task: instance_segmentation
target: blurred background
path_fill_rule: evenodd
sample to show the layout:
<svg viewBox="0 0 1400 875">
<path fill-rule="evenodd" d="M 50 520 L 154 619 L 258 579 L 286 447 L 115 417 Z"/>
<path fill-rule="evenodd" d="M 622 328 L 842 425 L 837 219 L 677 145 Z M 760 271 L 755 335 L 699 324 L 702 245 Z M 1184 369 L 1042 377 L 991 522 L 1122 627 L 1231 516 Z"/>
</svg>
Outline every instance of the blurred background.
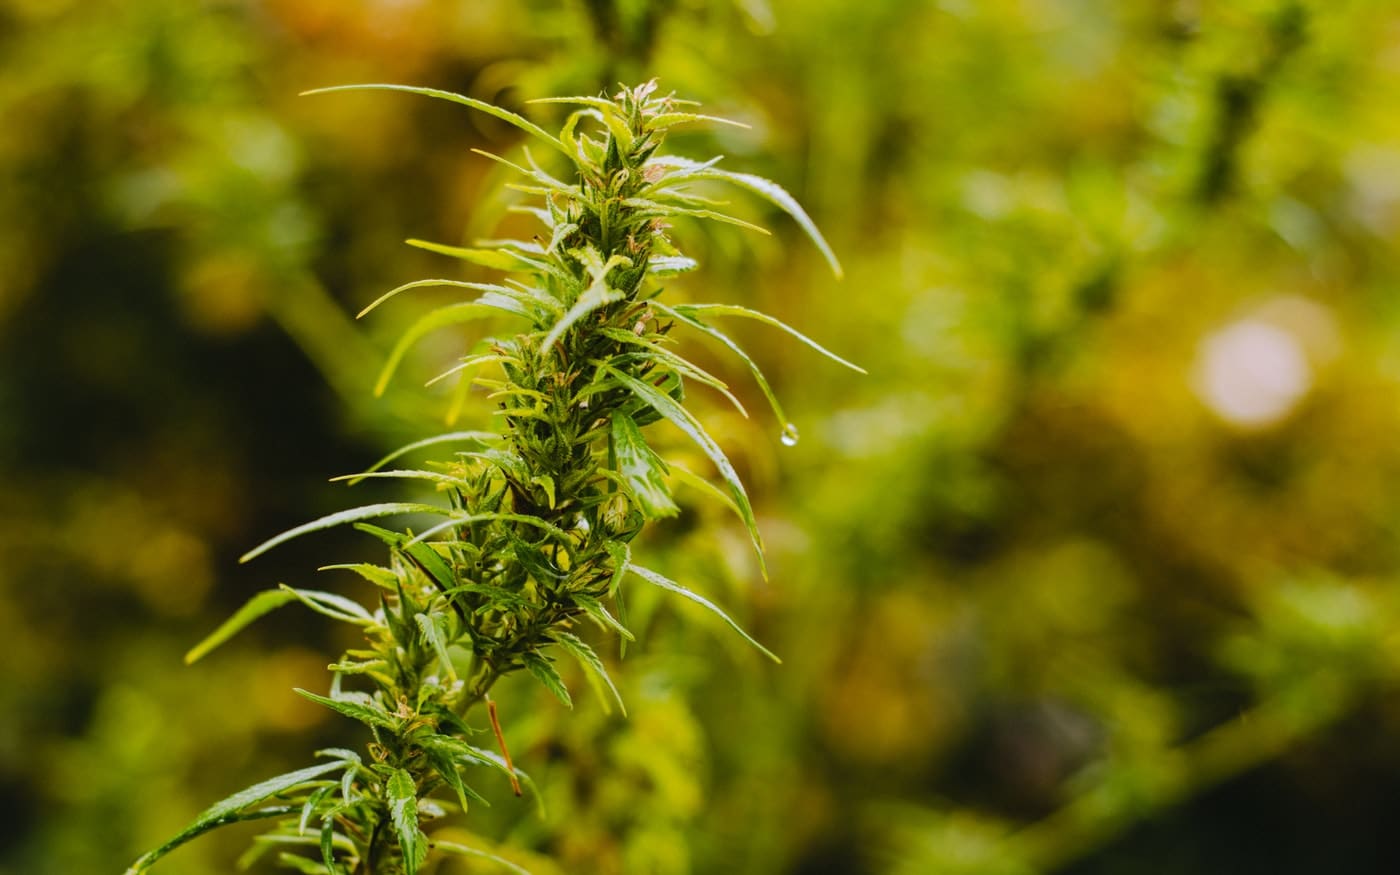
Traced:
<svg viewBox="0 0 1400 875">
<path fill-rule="evenodd" d="M 676 229 L 703 269 L 667 294 L 766 309 L 869 368 L 860 378 L 761 326 L 737 328 L 770 375 L 802 437 L 789 449 L 771 417 L 701 411 L 748 481 L 771 552 L 769 581 L 760 579 L 734 521 L 701 502 L 648 534 L 639 555 L 723 603 L 786 662 L 770 666 L 706 615 L 634 590 L 628 605 L 640 646 L 605 649 L 631 710 L 626 720 L 581 695 L 571 713 L 526 678 L 502 684 L 500 706 L 515 758 L 540 784 L 546 812 L 483 778 L 493 803 L 446 830 L 547 875 L 920 875 L 1393 872 L 1400 864 L 1393 823 L 1400 779 L 1400 9 L 1378 0 L 92 0 L 0 0 L 0 874 L 115 873 L 231 791 L 306 763 L 315 747 L 363 743 L 357 729 L 290 692 L 326 687 L 325 665 L 354 639 L 290 607 L 191 668 L 181 654 L 253 593 L 281 581 L 367 597 L 366 586 L 316 567 L 378 558 L 376 546 L 350 530 L 307 537 L 243 567 L 239 554 L 275 531 L 401 490 L 325 482 L 438 429 L 451 398 L 418 386 L 474 338 L 437 334 L 417 348 L 385 398 L 370 389 L 394 337 L 426 303 L 404 297 L 358 324 L 352 314 L 391 286 L 428 276 L 468 277 L 457 264 L 401 245 L 407 236 L 453 243 L 493 235 L 512 196 L 508 176 L 469 148 L 519 154 L 515 130 L 451 104 L 386 93 L 296 97 L 305 88 L 374 80 L 442 87 L 526 111 L 549 127 L 559 113 L 524 101 L 649 79 L 752 126 L 676 135 L 672 150 L 775 179 L 803 200 L 846 264 L 838 283 L 788 219 L 736 195 L 735 209 L 775 230 L 768 239 L 725 226 Z M 252 831 L 233 828 L 185 846 L 156 870 L 197 875 L 231 872 Z M 756 411 L 766 408 L 741 367 L 697 349 Z M 485 423 L 484 403 L 467 398 L 462 424 Z M 454 860 L 437 873 L 492 872 Z"/>
</svg>

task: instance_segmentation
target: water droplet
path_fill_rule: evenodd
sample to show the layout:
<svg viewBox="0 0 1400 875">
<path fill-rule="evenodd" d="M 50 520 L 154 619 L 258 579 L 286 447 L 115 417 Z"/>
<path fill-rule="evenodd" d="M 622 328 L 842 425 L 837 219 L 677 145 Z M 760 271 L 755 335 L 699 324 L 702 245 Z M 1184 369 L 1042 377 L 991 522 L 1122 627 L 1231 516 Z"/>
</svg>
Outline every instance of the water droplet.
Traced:
<svg viewBox="0 0 1400 875">
<path fill-rule="evenodd" d="M 791 447 L 795 446 L 799 443 L 800 435 L 798 429 L 794 424 L 789 423 L 784 426 L 779 439 L 784 446 Z"/>
</svg>

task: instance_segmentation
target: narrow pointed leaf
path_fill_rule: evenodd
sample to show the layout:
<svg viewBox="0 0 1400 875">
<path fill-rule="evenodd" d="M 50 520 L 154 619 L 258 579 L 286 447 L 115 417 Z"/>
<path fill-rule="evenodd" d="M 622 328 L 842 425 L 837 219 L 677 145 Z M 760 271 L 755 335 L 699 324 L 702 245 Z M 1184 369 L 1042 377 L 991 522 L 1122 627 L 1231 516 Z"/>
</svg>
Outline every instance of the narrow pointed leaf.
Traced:
<svg viewBox="0 0 1400 875">
<path fill-rule="evenodd" d="M 379 460 L 368 468 L 365 473 L 376 471 L 392 461 L 404 455 L 417 450 L 443 443 L 451 442 L 470 441 L 483 444 L 494 442 L 500 439 L 499 435 L 491 432 L 477 431 L 457 431 L 442 434 L 416 441 L 399 448 Z M 358 481 L 352 480 L 351 485 Z"/>
<path fill-rule="evenodd" d="M 455 93 L 437 89 L 390 84 L 372 83 L 335 86 L 302 92 L 303 96 L 353 90 L 387 90 L 411 93 L 440 99 L 467 106 L 502 120 L 568 154 L 558 139 L 551 135 L 543 129 L 519 115 L 487 102 Z"/>
<path fill-rule="evenodd" d="M 582 593 L 571 593 L 570 598 L 596 622 L 602 627 L 609 628 L 618 633 L 624 640 L 635 641 L 635 636 L 618 621 L 597 599 Z"/>
<path fill-rule="evenodd" d="M 279 590 L 271 590 L 257 594 L 212 633 L 185 654 L 185 664 L 192 664 L 227 641 L 252 622 L 269 612 L 296 600 L 292 594 Z"/>
<path fill-rule="evenodd" d="M 328 773 L 345 767 L 345 762 L 337 761 L 319 764 L 275 777 L 252 786 L 221 801 L 208 809 L 184 830 L 163 845 L 139 858 L 128 870 L 128 875 L 134 875 L 148 869 L 152 864 L 178 846 L 207 831 L 234 822 L 298 813 L 301 806 L 282 806 L 250 812 L 248 808 Z"/>
<path fill-rule="evenodd" d="M 816 351 L 837 363 L 862 374 L 868 373 L 864 369 L 830 351 L 813 340 L 775 317 L 742 306 L 723 304 L 683 304 L 669 308 L 674 312 L 693 316 L 697 313 L 707 313 L 717 315 L 737 316 L 756 320 L 784 331 Z"/>
<path fill-rule="evenodd" d="M 406 352 L 423 337 L 434 331 L 473 320 L 497 316 L 503 313 L 514 315 L 527 315 L 510 298 L 490 293 L 477 300 L 450 305 L 432 311 L 417 320 L 405 330 L 388 356 L 374 388 L 374 394 L 378 396 L 383 394 Z"/>
<path fill-rule="evenodd" d="M 761 565 L 766 576 L 762 544 L 753 513 L 747 494 L 734 468 L 718 445 L 702 427 L 693 415 L 672 398 L 655 387 L 612 368 L 607 369 L 640 399 L 676 426 L 700 447 L 712 461 L 729 487 L 749 532 Z"/>
<path fill-rule="evenodd" d="M 736 622 L 714 603 L 664 576 L 648 569 L 633 564 L 628 566 L 629 571 L 649 583 L 682 596 L 703 606 L 715 614 L 752 645 L 775 662 L 781 663 L 781 659 L 751 636 Z"/>
<path fill-rule="evenodd" d="M 788 420 L 776 395 L 756 362 L 734 341 L 726 335 L 687 313 L 681 312 L 654 300 L 651 305 L 661 312 L 677 320 L 698 330 L 721 343 L 736 355 L 747 366 L 768 402 L 778 422 L 786 424 Z"/>
<path fill-rule="evenodd" d="M 699 163 L 674 156 L 667 156 L 657 162 L 684 168 L 690 171 L 685 178 L 694 179 L 712 179 L 726 182 L 748 190 L 769 201 L 792 217 L 809 237 L 826 259 L 836 277 L 841 277 L 843 273 L 841 266 L 833 251 L 814 223 L 794 197 L 776 183 L 756 175 L 726 171 L 712 166 L 702 167 Z"/>
<path fill-rule="evenodd" d="M 247 562 L 278 545 L 305 534 L 334 527 L 339 525 L 388 516 L 423 513 L 441 515 L 445 512 L 442 508 L 431 505 L 416 503 L 383 503 L 363 506 L 331 514 L 282 533 L 256 547 L 240 558 L 239 562 Z"/>
<path fill-rule="evenodd" d="M 499 292 L 509 291 L 506 287 L 495 284 L 468 282 L 445 279 L 426 279 L 411 282 L 398 286 L 385 293 L 364 308 L 356 316 L 357 320 L 362 318 L 384 303 L 401 293 L 412 289 L 430 287 L 448 287 L 463 288 L 486 292 L 492 291 Z"/>
<path fill-rule="evenodd" d="M 313 590 L 297 589 L 279 583 L 279 589 L 288 593 L 312 610 L 335 619 L 355 625 L 365 626 L 374 625 L 373 617 L 360 605 L 352 600 L 336 594 Z"/>
<path fill-rule="evenodd" d="M 555 630 L 548 633 L 558 645 L 576 659 L 592 679 L 606 686 L 616 701 L 623 715 L 626 716 L 626 707 L 618 690 L 597 653 L 583 641 L 570 633 L 560 630 Z M 609 705 L 600 688 L 597 693 L 606 711 Z"/>
</svg>

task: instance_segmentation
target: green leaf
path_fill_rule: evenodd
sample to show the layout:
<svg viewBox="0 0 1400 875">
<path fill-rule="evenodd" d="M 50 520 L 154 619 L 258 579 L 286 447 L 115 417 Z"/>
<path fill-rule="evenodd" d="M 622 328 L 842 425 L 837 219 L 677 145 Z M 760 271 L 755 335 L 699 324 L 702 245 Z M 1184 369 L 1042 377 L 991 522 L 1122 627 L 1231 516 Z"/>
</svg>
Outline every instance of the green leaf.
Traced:
<svg viewBox="0 0 1400 875">
<path fill-rule="evenodd" d="M 345 570 L 353 572 L 365 580 L 378 587 L 392 591 L 396 591 L 398 578 L 394 572 L 386 568 L 368 563 L 346 563 L 321 566 L 317 571 Z"/>
<path fill-rule="evenodd" d="M 557 671 L 549 660 L 534 652 L 527 652 L 521 657 L 525 666 L 534 677 L 547 688 L 567 707 L 573 708 L 572 699 Z"/>
<path fill-rule="evenodd" d="M 497 315 L 502 312 L 513 315 L 529 316 L 512 299 L 490 293 L 476 300 L 446 306 L 429 312 L 409 326 L 400 337 L 387 359 L 374 388 L 374 395 L 381 396 L 406 353 L 420 339 L 432 331 L 473 320 Z"/>
<path fill-rule="evenodd" d="M 295 692 L 332 710 L 370 726 L 397 732 L 400 725 L 400 720 L 379 707 L 371 707 L 353 702 L 321 696 L 296 687 Z"/>
<path fill-rule="evenodd" d="M 365 479 L 378 478 L 423 480 L 435 483 L 457 486 L 466 485 L 462 478 L 438 472 L 412 469 L 401 469 L 399 470 L 364 472 L 346 475 L 340 475 L 330 478 L 328 482 L 353 481 L 357 483 Z"/>
<path fill-rule="evenodd" d="M 765 577 L 766 571 L 761 540 L 749 500 L 736 471 L 716 442 L 707 433 L 693 415 L 672 398 L 655 387 L 609 367 L 608 370 L 640 399 L 677 427 L 697 444 L 714 463 L 728 486 L 749 532 Z"/>
<path fill-rule="evenodd" d="M 659 114 L 647 120 L 646 127 L 650 130 L 661 130 L 681 124 L 692 123 L 716 123 L 749 130 L 751 126 L 745 123 L 721 117 L 701 114 L 672 112 Z"/>
<path fill-rule="evenodd" d="M 279 584 L 279 589 L 291 594 L 309 608 L 328 617 L 363 627 L 374 625 L 374 619 L 362 606 L 350 599 L 331 593 L 312 590 L 295 589 L 285 584 Z"/>
<path fill-rule="evenodd" d="M 405 241 L 410 246 L 460 259 L 479 266 L 501 271 L 511 272 L 519 270 L 530 261 L 508 250 L 491 248 L 460 247 L 412 238 Z"/>
<path fill-rule="evenodd" d="M 339 875 L 340 869 L 334 858 L 334 841 L 335 835 L 334 826 L 335 822 L 333 817 L 325 817 L 322 822 L 319 839 L 319 845 L 323 861 L 327 870 L 332 875 Z"/>
<path fill-rule="evenodd" d="M 423 513 L 438 515 L 442 515 L 445 510 L 436 506 L 418 503 L 383 503 L 362 506 L 339 512 L 326 516 L 284 532 L 265 542 L 242 556 L 239 561 L 245 563 L 278 545 L 305 534 L 349 523 L 388 516 Z"/>
<path fill-rule="evenodd" d="M 497 855 L 461 844 L 447 841 L 434 841 L 433 848 L 447 853 L 480 858 L 493 862 L 519 875 L 533 875 L 528 870 L 516 864 Z"/>
<path fill-rule="evenodd" d="M 665 480 L 667 466 L 647 444 L 638 426 L 625 412 L 615 411 L 612 416 L 611 441 L 619 472 L 644 515 L 650 519 L 674 516 L 679 512 Z"/>
<path fill-rule="evenodd" d="M 599 279 L 581 294 L 576 302 L 551 329 L 540 346 L 540 350 L 548 350 L 556 343 L 566 330 L 589 313 L 611 303 L 621 300 L 624 296 L 622 292 L 608 287 L 603 281 Z"/>
<path fill-rule="evenodd" d="M 786 332 L 811 348 L 837 363 L 862 374 L 868 374 L 865 370 L 830 351 L 813 340 L 775 317 L 737 305 L 717 304 L 681 304 L 669 309 L 678 314 L 712 313 L 716 315 L 738 316 L 756 320 Z"/>
<path fill-rule="evenodd" d="M 604 684 L 617 702 L 622 714 L 626 717 L 626 708 L 621 696 L 600 658 L 594 650 L 576 636 L 561 630 L 553 630 L 549 634 L 554 641 L 576 659 L 595 683 L 595 689 L 605 710 L 609 710 L 607 700 L 598 684 Z"/>
<path fill-rule="evenodd" d="M 304 835 L 307 824 L 312 816 L 328 796 L 337 789 L 337 785 L 334 782 L 318 789 L 309 796 L 302 807 L 298 824 L 298 835 Z"/>
<path fill-rule="evenodd" d="M 430 738 L 420 742 L 437 772 L 456 794 L 463 812 L 469 809 L 469 800 L 475 800 L 489 807 L 489 802 L 464 782 L 457 769 L 457 764 L 450 752 L 441 746 L 434 745 Z"/>
<path fill-rule="evenodd" d="M 642 579 L 654 585 L 680 595 L 705 607 L 718 616 L 752 645 L 775 662 L 781 663 L 781 659 L 756 640 L 714 603 L 658 573 L 633 564 L 628 566 L 628 570 Z"/>
<path fill-rule="evenodd" d="M 342 769 L 347 765 L 342 760 L 312 766 L 269 779 L 230 796 L 206 810 L 191 824 L 169 841 L 138 859 L 127 871 L 126 875 L 138 875 L 172 850 L 204 832 L 235 822 L 281 816 L 299 812 L 300 806 L 282 806 L 250 812 L 245 809 L 304 784 L 337 769 Z"/>
<path fill-rule="evenodd" d="M 623 206 L 632 208 L 640 216 L 651 215 L 660 217 L 681 216 L 710 220 L 733 225 L 767 235 L 772 233 L 763 227 L 739 218 L 707 209 L 698 209 L 650 199 L 638 198 L 629 198 L 622 201 Z"/>
<path fill-rule="evenodd" d="M 697 260 L 684 256 L 672 256 L 652 255 L 648 261 L 648 273 L 657 277 L 664 277 L 677 275 L 695 270 L 699 266 Z"/>
<path fill-rule="evenodd" d="M 565 543 L 569 542 L 569 536 L 561 529 L 546 521 L 530 515 L 507 513 L 485 513 L 459 516 L 454 516 L 443 523 L 435 525 L 427 529 L 408 542 L 409 544 L 420 543 L 441 532 L 473 523 L 494 520 L 511 521 L 539 528 Z"/>
<path fill-rule="evenodd" d="M 446 633 L 439 627 L 439 620 L 446 621 L 446 616 L 423 613 L 415 614 L 415 619 L 425 640 L 436 653 L 449 681 L 455 681 L 457 677 L 455 669 L 447 648 Z"/>
<path fill-rule="evenodd" d="M 493 432 L 475 431 L 457 431 L 434 436 L 413 442 L 397 449 L 367 468 L 365 473 L 374 472 L 395 459 L 414 451 L 446 442 L 470 441 L 485 444 L 499 440 L 501 436 Z M 357 481 L 351 480 L 352 485 Z"/>
<path fill-rule="evenodd" d="M 622 343 L 641 347 L 648 352 L 630 354 L 645 360 L 653 361 L 665 368 L 673 370 L 702 384 L 713 388 L 725 397 L 743 417 L 748 418 L 748 412 L 723 381 L 677 354 L 644 337 L 639 336 L 625 329 L 605 328 L 600 333 L 604 336 Z"/>
<path fill-rule="evenodd" d="M 738 344 L 726 335 L 689 314 L 680 312 L 658 301 L 653 301 L 650 305 L 664 314 L 696 329 L 721 343 L 733 352 L 749 369 L 764 395 L 779 422 L 786 424 L 788 421 L 777 397 L 758 365 Z"/>
<path fill-rule="evenodd" d="M 256 595 L 212 633 L 188 651 L 184 658 L 186 664 L 192 664 L 227 641 L 252 622 L 269 612 L 296 600 L 294 595 L 280 590 L 269 590 Z"/>
<path fill-rule="evenodd" d="M 620 636 L 629 641 L 635 641 L 635 636 L 618 621 L 597 599 L 583 593 L 571 593 L 570 598 L 596 622 L 602 627 L 609 628 L 617 632 Z"/>
<path fill-rule="evenodd" d="M 469 282 L 444 279 L 427 279 L 411 282 L 398 286 L 385 293 L 364 308 L 356 316 L 357 320 L 362 318 L 384 303 L 401 293 L 412 289 L 430 287 L 448 287 L 463 288 L 487 292 L 509 293 L 511 290 L 507 287 L 496 284 Z"/>
<path fill-rule="evenodd" d="M 302 92 L 302 96 L 342 91 L 363 90 L 387 90 L 411 93 L 449 101 L 473 108 L 506 122 L 562 151 L 567 155 L 569 154 L 559 140 L 538 126 L 519 115 L 484 101 L 458 94 L 437 89 L 390 84 L 372 83 L 335 86 Z"/>
<path fill-rule="evenodd" d="M 840 263 L 815 224 L 797 201 L 779 185 L 756 175 L 730 172 L 675 156 L 667 156 L 663 158 L 653 159 L 655 163 L 682 167 L 688 171 L 686 179 L 712 179 L 726 182 L 755 193 L 772 203 L 793 218 L 817 247 L 826 259 L 836 277 L 840 278 L 843 273 Z"/>
<path fill-rule="evenodd" d="M 396 769 L 386 783 L 386 794 L 391 816 L 403 854 L 407 875 L 414 875 L 426 855 L 426 837 L 422 834 L 418 824 L 417 793 L 415 783 L 411 775 L 403 769 Z"/>
</svg>

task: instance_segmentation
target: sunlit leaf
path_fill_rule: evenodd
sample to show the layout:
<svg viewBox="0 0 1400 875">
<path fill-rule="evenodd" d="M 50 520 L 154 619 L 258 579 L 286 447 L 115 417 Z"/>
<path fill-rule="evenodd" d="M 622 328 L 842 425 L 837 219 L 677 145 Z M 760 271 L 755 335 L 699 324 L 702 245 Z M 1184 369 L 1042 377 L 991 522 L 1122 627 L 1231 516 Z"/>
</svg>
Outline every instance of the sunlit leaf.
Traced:
<svg viewBox="0 0 1400 875">
<path fill-rule="evenodd" d="M 573 707 L 572 699 L 557 671 L 549 660 L 534 652 L 526 652 L 521 658 L 527 670 L 563 703 L 569 708 Z"/>
</svg>

